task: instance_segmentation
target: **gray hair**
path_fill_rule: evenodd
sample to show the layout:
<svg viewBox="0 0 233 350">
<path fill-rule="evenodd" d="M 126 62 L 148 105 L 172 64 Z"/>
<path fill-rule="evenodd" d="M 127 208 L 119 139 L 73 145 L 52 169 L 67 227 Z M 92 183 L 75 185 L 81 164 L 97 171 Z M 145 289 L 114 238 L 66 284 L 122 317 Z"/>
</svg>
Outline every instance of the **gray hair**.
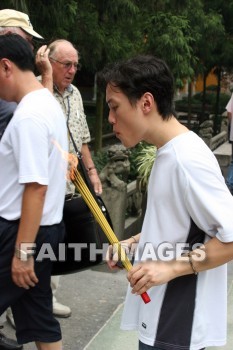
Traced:
<svg viewBox="0 0 233 350">
<path fill-rule="evenodd" d="M 15 33 L 17 32 L 17 28 L 19 27 L 0 27 L 0 35 L 3 35 L 9 32 Z"/>
<path fill-rule="evenodd" d="M 49 57 L 56 56 L 58 49 L 59 44 L 62 43 L 67 43 L 76 50 L 78 56 L 79 58 L 79 53 L 75 46 L 69 41 L 64 39 L 58 39 L 54 41 L 50 44 L 49 44 L 48 48 L 50 49 Z"/>
</svg>

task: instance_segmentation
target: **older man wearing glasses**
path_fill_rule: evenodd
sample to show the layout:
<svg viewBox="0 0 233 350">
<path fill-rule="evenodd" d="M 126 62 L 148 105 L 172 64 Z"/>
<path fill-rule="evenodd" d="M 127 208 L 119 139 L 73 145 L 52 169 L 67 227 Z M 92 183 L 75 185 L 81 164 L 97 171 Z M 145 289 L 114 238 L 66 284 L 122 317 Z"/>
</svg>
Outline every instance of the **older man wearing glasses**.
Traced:
<svg viewBox="0 0 233 350">
<path fill-rule="evenodd" d="M 48 58 L 51 64 L 53 73 L 53 94 L 59 102 L 62 108 L 66 118 L 67 124 L 68 125 L 75 143 L 78 149 L 82 154 L 84 164 L 87 170 L 95 191 L 98 195 L 102 193 L 102 185 L 96 169 L 87 143 L 90 142 L 90 134 L 84 111 L 82 98 L 78 89 L 72 83 L 77 72 L 80 68 L 79 61 L 79 53 L 72 43 L 66 40 L 60 39 L 53 42 L 48 46 L 49 52 Z M 38 49 L 37 58 L 37 65 L 41 68 L 43 64 L 47 65 L 46 59 L 41 52 L 44 48 Z M 74 187 L 71 183 L 67 183 L 67 192 L 70 193 L 74 192 Z M 76 154 L 71 141 L 69 147 L 70 151 Z"/>
<path fill-rule="evenodd" d="M 66 40 L 60 39 L 51 43 L 48 47 L 43 46 L 37 51 L 36 61 L 38 69 L 42 72 L 47 66 L 49 61 L 52 67 L 52 79 L 53 85 L 52 87 L 54 95 L 62 107 L 70 132 L 78 150 L 82 153 L 83 161 L 96 194 L 102 194 L 102 185 L 96 169 L 87 143 L 90 142 L 90 134 L 85 115 L 82 98 L 80 92 L 72 83 L 77 72 L 80 68 L 79 61 L 79 53 L 72 43 Z M 69 316 L 68 307 L 59 303 L 57 303 L 55 295 L 59 282 L 59 276 L 53 276 L 51 282 L 52 289 L 54 297 L 53 304 L 53 311 L 55 315 L 62 317 Z M 66 193 L 69 194 L 76 192 L 74 186 L 71 181 L 67 181 L 67 188 Z M 69 152 L 76 154 L 71 140 L 70 138 L 69 147 Z M 48 51 L 49 52 L 48 56 L 43 53 Z"/>
</svg>

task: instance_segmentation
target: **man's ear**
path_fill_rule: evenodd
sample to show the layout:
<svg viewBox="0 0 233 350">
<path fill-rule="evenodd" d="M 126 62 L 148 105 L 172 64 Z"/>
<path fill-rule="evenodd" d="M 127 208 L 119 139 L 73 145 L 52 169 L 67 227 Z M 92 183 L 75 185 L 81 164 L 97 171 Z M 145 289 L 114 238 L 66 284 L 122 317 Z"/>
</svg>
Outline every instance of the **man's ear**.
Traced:
<svg viewBox="0 0 233 350">
<path fill-rule="evenodd" d="M 4 58 L 0 60 L 0 65 L 1 73 L 5 75 L 7 78 L 11 72 L 12 68 L 12 64 L 11 63 L 8 59 Z"/>
<path fill-rule="evenodd" d="M 154 108 L 155 103 L 154 98 L 152 94 L 148 92 L 144 93 L 144 94 L 141 99 L 141 106 L 143 113 L 147 114 L 148 113 L 153 109 L 151 108 Z"/>
</svg>

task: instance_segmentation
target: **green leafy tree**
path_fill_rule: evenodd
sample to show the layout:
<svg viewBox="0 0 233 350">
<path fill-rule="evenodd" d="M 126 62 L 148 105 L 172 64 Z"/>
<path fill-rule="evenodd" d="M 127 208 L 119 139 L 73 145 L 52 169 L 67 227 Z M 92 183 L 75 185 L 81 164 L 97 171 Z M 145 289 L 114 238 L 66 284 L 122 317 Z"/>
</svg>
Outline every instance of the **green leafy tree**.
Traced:
<svg viewBox="0 0 233 350">
<path fill-rule="evenodd" d="M 0 9 L 9 8 L 13 9 L 29 14 L 31 21 L 36 29 L 46 40 L 48 42 L 57 38 L 68 38 L 70 32 L 72 28 L 75 24 L 75 17 L 78 7 L 77 1 L 73 0 L 53 0 L 49 1 L 45 0 L 7 0 L 9 1 L 2 0 L 0 5 Z"/>
<path fill-rule="evenodd" d="M 122 59 L 128 57 L 137 52 L 137 48 L 141 39 L 140 31 L 137 28 L 136 18 L 139 10 L 132 0 L 119 0 L 114 2 L 97 0 L 95 1 L 88 0 L 78 2 L 78 9 L 76 17 L 76 25 L 72 30 L 70 35 L 77 44 L 81 55 L 81 59 L 86 71 L 93 73 L 101 69 L 106 63 Z M 102 148 L 103 102 L 104 95 L 100 92 L 97 92 L 96 111 L 95 146 L 95 154 Z"/>
<path fill-rule="evenodd" d="M 190 29 L 189 22 L 185 17 L 174 14 L 170 12 L 167 13 L 159 12 L 149 18 L 147 22 L 145 49 L 146 52 L 157 55 L 166 60 L 172 71 L 175 78 L 177 88 L 183 86 L 184 78 L 192 77 L 194 74 L 193 66 L 195 58 L 192 51 L 193 38 L 189 35 Z"/>
<path fill-rule="evenodd" d="M 181 0 L 118 0 L 113 1 L 105 0 L 1 0 L 0 8 L 11 8 L 28 13 L 35 29 L 45 37 L 47 42 L 59 38 L 66 38 L 74 43 L 79 49 L 82 67 L 87 76 L 93 75 L 107 63 L 127 58 L 138 53 L 152 53 L 166 60 L 173 73 L 177 87 L 181 87 L 186 80 L 189 84 L 189 116 L 191 116 L 191 98 L 192 92 L 190 82 L 200 73 L 204 76 L 203 111 L 204 116 L 206 78 L 209 72 L 214 68 L 219 80 L 217 99 L 220 88 L 220 82 L 223 70 L 231 70 L 233 66 L 233 0 Z M 95 137 L 96 141 L 95 152 L 101 149 L 103 117 L 103 96 L 99 91 L 97 95 L 96 132 Z M 216 100 L 216 114 L 218 111 L 218 100 Z"/>
</svg>

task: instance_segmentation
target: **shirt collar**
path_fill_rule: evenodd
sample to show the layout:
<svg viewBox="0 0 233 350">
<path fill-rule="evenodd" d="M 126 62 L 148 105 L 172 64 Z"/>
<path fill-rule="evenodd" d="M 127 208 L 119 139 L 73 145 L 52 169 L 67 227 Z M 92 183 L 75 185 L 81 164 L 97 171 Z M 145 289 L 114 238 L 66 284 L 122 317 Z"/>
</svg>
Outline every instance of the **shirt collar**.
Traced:
<svg viewBox="0 0 233 350">
<path fill-rule="evenodd" d="M 63 97 L 66 93 L 71 93 L 73 91 L 73 87 L 71 83 L 64 91 Z M 54 92 L 55 90 L 58 94 L 62 95 L 61 94 L 57 86 L 54 84 Z"/>
</svg>

